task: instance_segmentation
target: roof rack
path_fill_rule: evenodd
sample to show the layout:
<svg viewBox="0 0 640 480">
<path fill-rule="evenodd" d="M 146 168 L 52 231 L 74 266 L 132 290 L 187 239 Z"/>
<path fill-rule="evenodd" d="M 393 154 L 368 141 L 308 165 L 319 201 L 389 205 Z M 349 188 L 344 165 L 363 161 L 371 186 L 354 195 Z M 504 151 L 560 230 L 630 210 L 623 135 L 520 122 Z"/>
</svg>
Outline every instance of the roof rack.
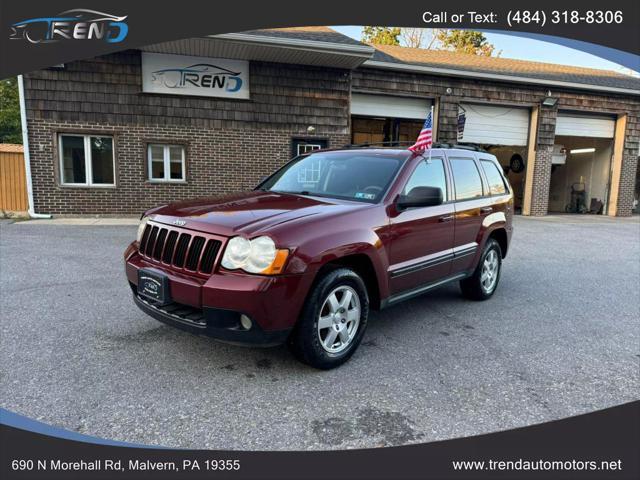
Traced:
<svg viewBox="0 0 640 480">
<path fill-rule="evenodd" d="M 378 146 L 385 147 L 400 147 L 404 145 L 410 146 L 414 144 L 414 141 L 387 141 L 385 142 L 375 142 L 356 144 L 347 144 L 342 147 L 346 149 L 353 148 L 366 148 Z M 474 144 L 441 143 L 433 143 L 432 148 L 455 149 L 459 149 L 482 152 L 487 152 L 484 148 Z"/>
<path fill-rule="evenodd" d="M 459 149 L 482 152 L 486 152 L 486 150 L 478 145 L 467 143 L 462 144 L 454 143 L 435 143 L 431 148 L 438 148 Z"/>
<path fill-rule="evenodd" d="M 414 141 L 386 141 L 384 142 L 369 142 L 357 144 L 347 144 L 342 147 L 346 149 L 349 148 L 365 148 L 377 146 L 388 147 L 399 147 L 405 145 L 409 146 L 415 143 Z"/>
</svg>

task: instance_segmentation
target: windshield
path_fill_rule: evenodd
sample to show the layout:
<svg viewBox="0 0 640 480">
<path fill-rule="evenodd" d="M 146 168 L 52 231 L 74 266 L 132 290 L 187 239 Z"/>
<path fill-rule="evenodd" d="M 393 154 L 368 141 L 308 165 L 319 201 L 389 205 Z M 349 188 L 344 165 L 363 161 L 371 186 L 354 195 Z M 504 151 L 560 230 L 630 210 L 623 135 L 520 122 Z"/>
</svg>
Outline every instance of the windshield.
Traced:
<svg viewBox="0 0 640 480">
<path fill-rule="evenodd" d="M 280 170 L 260 185 L 260 189 L 278 192 L 337 198 L 373 203 L 381 199 L 402 163 L 407 157 L 406 153 L 378 153 L 358 151 L 351 152 L 331 152 L 317 153 L 295 159 Z"/>
</svg>

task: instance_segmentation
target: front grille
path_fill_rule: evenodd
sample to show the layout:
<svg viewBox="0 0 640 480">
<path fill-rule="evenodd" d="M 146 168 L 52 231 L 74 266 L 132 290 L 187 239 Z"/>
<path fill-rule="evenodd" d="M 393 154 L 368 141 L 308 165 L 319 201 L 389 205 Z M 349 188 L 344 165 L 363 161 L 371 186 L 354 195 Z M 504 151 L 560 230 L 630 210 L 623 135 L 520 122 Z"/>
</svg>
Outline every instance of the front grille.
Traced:
<svg viewBox="0 0 640 480">
<path fill-rule="evenodd" d="M 145 228 L 139 247 L 139 253 L 146 258 L 153 261 L 168 265 L 174 268 L 204 274 L 211 274 L 215 266 L 215 262 L 221 246 L 222 241 L 195 234 L 191 234 L 178 229 L 148 224 Z"/>
</svg>

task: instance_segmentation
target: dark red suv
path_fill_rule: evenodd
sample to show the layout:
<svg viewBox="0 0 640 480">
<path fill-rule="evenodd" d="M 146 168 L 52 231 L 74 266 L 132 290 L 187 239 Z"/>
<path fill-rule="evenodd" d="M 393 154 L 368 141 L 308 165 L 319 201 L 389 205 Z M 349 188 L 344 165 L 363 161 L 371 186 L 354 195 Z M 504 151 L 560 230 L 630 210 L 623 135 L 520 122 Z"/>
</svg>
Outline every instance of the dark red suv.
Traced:
<svg viewBox="0 0 640 480">
<path fill-rule="evenodd" d="M 354 148 L 318 151 L 297 157 L 265 180 L 253 191 L 224 197 L 177 203 L 149 210 L 143 216 L 136 240 L 125 251 L 126 272 L 136 304 L 152 317 L 179 328 L 237 344 L 272 345 L 287 342 L 299 359 L 317 368 L 333 368 L 350 358 L 363 337 L 370 308 L 383 309 L 452 281 L 459 281 L 463 294 L 478 301 L 489 298 L 496 289 L 512 232 L 513 195 L 496 157 L 476 148 L 438 145 L 423 155 L 399 148 Z"/>
</svg>

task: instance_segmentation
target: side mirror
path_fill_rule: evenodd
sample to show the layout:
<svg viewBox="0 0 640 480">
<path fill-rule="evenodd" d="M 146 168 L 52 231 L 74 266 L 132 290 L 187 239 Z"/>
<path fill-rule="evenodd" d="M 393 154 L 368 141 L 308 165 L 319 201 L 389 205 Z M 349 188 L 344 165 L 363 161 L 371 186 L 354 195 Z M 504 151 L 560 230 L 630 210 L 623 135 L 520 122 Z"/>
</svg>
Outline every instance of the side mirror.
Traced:
<svg viewBox="0 0 640 480">
<path fill-rule="evenodd" d="M 432 206 L 436 206 L 443 203 L 443 194 L 442 189 L 435 187 L 419 186 L 421 187 L 415 187 L 406 195 L 400 195 L 397 202 L 398 209 L 403 210 L 409 208 Z"/>
</svg>

